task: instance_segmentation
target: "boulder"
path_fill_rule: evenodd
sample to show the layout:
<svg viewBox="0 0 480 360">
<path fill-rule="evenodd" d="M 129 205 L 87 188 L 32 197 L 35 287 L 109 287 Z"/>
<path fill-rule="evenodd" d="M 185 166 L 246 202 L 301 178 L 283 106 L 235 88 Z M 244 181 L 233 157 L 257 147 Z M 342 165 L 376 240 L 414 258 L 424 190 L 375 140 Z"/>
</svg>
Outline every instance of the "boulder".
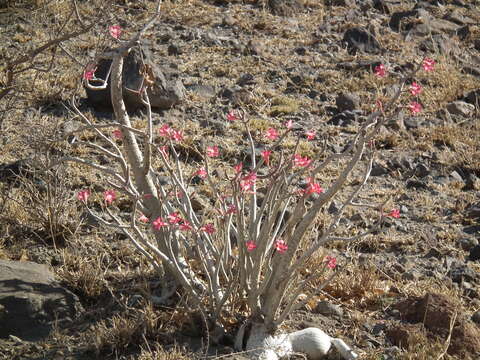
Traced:
<svg viewBox="0 0 480 360">
<path fill-rule="evenodd" d="M 21 338 L 22 340 L 35 341 L 45 338 L 51 330 L 54 323 L 68 322 L 82 311 L 82 307 L 76 295 L 61 287 L 47 266 L 31 262 L 24 262 L 0 260 L 0 318 L 2 326 L 0 326 L 0 338 L 7 338 L 11 335 Z"/>
<path fill-rule="evenodd" d="M 139 93 L 139 89 L 146 84 L 147 80 L 152 82 L 148 89 L 148 94 L 151 106 L 162 110 L 166 110 L 179 103 L 185 98 L 185 89 L 177 73 L 171 69 L 161 68 L 153 62 L 153 56 L 146 42 L 141 44 L 133 48 L 125 59 L 123 70 L 123 98 L 128 112 L 132 112 L 140 108 L 144 107 Z M 90 89 L 85 85 L 88 101 L 95 108 L 99 110 L 112 109 L 109 78 L 107 88 L 102 90 Z M 105 80 L 111 66 L 112 60 L 102 58 L 96 63 L 95 78 L 88 82 L 93 86 L 100 86 L 102 81 L 94 79 L 96 78 Z"/>
</svg>

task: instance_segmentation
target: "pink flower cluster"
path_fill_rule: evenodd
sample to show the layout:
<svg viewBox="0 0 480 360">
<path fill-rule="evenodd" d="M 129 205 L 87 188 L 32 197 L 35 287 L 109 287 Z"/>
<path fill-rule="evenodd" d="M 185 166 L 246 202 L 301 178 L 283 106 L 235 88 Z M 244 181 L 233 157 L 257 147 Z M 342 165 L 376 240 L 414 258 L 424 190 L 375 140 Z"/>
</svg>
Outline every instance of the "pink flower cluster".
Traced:
<svg viewBox="0 0 480 360">
<path fill-rule="evenodd" d="M 435 60 L 429 58 L 425 58 L 422 63 L 422 67 L 424 71 L 429 72 L 434 70 Z M 414 114 L 418 113 L 422 111 L 422 106 L 419 102 L 415 101 L 411 101 L 408 107 L 411 113 Z M 375 75 L 379 77 L 383 77 L 387 76 L 387 71 L 385 65 L 381 64 L 374 68 Z M 414 96 L 418 96 L 422 91 L 421 85 L 416 82 L 413 82 L 410 87 L 410 93 Z"/>
<path fill-rule="evenodd" d="M 171 139 L 172 140 L 178 142 L 180 142 L 184 140 L 183 134 L 181 131 L 171 128 L 170 128 L 168 124 L 164 124 L 158 131 L 160 136 Z"/>
</svg>

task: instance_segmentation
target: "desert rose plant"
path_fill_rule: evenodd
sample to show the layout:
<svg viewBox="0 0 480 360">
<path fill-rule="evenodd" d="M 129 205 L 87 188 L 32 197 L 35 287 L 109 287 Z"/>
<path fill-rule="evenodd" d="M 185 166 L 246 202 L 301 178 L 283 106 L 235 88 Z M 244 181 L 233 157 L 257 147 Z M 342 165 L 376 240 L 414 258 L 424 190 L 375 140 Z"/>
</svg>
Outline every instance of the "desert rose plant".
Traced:
<svg viewBox="0 0 480 360">
<path fill-rule="evenodd" d="M 306 131 L 301 138 L 294 135 L 292 122 L 268 129 L 261 134 L 251 132 L 248 116 L 242 111 L 230 111 L 224 121 L 240 124 L 248 140 L 251 155 L 248 163 L 239 162 L 224 171 L 213 171 L 220 167 L 221 150 L 217 145 L 201 149 L 204 161 L 193 170 L 184 164 L 178 147 L 189 135 L 165 124 L 154 127 L 149 99 L 147 93 L 148 81 L 139 89 L 125 89 L 122 85 L 122 70 L 125 57 L 144 33 L 156 20 L 160 9 L 158 4 L 156 15 L 129 41 L 120 41 L 115 49 L 104 55 L 112 59 L 111 69 L 101 86 L 90 86 L 90 80 L 95 79 L 95 67 L 90 65 L 84 72 L 85 85 L 91 89 L 105 88 L 109 82 L 116 123 L 105 125 L 95 124 L 80 112 L 73 102 L 73 107 L 85 124 L 74 132 L 94 131 L 99 139 L 96 143 L 79 141 L 76 146 L 86 146 L 110 158 L 109 166 L 97 164 L 91 159 L 68 157 L 61 159 L 87 165 L 106 174 L 109 184 L 103 193 L 104 209 L 111 220 L 107 221 L 92 212 L 89 207 L 91 193 L 86 188 L 77 194 L 78 198 L 101 223 L 121 229 L 135 247 L 170 284 L 164 295 L 165 301 L 179 286 L 187 296 L 187 304 L 193 309 L 201 309 L 212 326 L 221 326 L 224 318 L 241 307 L 246 317 L 238 332 L 236 346 L 257 358 L 276 359 L 294 352 L 304 352 L 312 359 L 322 358 L 333 343 L 346 360 L 358 357 L 339 339 L 332 339 L 320 329 L 311 328 L 290 334 L 282 334 L 279 327 L 292 312 L 304 306 L 310 299 L 307 289 L 320 279 L 325 287 L 335 274 L 336 258 L 326 256 L 319 268 L 306 274 L 304 270 L 311 259 L 318 255 L 326 244 L 333 241 L 352 242 L 379 230 L 385 216 L 400 217 L 397 209 L 383 209 L 383 205 L 358 203 L 370 175 L 375 151 L 374 141 L 389 112 L 396 107 L 407 83 L 420 69 L 433 70 L 434 60 L 426 59 L 414 71 L 397 81 L 395 95 L 385 104 L 377 103 L 377 109 L 368 116 L 343 152 L 329 154 L 326 150 L 310 157 L 300 151 L 302 142 L 316 139 L 315 131 Z M 363 232 L 347 237 L 336 230 L 349 207 L 357 210 L 374 209 L 378 215 L 373 224 Z M 146 111 L 146 127 L 140 130 L 132 126 L 123 101 L 122 91 L 137 91 L 142 97 Z M 198 181 L 209 189 L 212 199 L 208 211 L 194 211 L 193 199 Z M 128 220 L 114 210 L 118 196 L 129 197 L 131 205 L 131 216 Z M 415 81 L 409 89 L 412 96 L 418 97 L 422 89 Z M 333 215 L 324 211 L 335 198 L 339 205 Z M 420 111 L 421 105 L 413 100 L 408 107 L 413 114 Z M 385 65 L 374 68 L 378 77 L 387 77 Z M 118 39 L 121 33 L 119 26 L 109 28 L 112 37 Z M 332 179 L 324 175 L 328 169 L 336 169 L 338 175 Z M 154 170 L 153 162 L 161 160 L 162 172 Z M 288 149 L 284 144 L 293 139 L 296 144 Z M 168 185 L 160 181 L 161 175 L 170 179 Z M 260 153 L 255 152 L 260 141 L 264 146 Z"/>
</svg>

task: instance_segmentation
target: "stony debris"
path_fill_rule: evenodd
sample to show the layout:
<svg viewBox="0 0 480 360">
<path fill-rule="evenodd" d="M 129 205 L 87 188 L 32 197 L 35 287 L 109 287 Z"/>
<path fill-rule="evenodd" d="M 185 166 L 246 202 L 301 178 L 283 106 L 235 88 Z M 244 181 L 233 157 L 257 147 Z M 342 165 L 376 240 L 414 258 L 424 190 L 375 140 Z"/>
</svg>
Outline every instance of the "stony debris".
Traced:
<svg viewBox="0 0 480 360">
<path fill-rule="evenodd" d="M 2 325 L 0 329 L 0 338 L 7 338 L 12 335 L 24 340 L 35 341 L 47 337 L 54 324 L 61 324 L 72 320 L 82 311 L 82 307 L 76 295 L 59 285 L 54 275 L 47 266 L 30 262 L 24 262 L 0 260 L 0 316 Z"/>
<path fill-rule="evenodd" d="M 126 107 L 129 112 L 133 112 L 141 108 L 145 107 L 141 98 L 140 91 L 142 87 L 149 83 L 148 94 L 151 107 L 164 110 L 169 109 L 173 106 L 180 103 L 185 98 L 185 89 L 179 77 L 178 72 L 165 66 L 161 68 L 155 61 L 148 43 L 145 42 L 131 50 L 125 60 L 123 70 L 123 96 Z M 89 103 L 97 109 L 101 110 L 112 109 L 110 93 L 110 79 L 108 79 L 106 89 L 96 90 L 85 86 Z M 111 60 L 107 59 L 100 59 L 96 65 L 95 77 L 105 81 L 108 73 L 111 67 Z M 93 86 L 101 86 L 101 81 L 93 79 L 89 83 Z"/>
</svg>

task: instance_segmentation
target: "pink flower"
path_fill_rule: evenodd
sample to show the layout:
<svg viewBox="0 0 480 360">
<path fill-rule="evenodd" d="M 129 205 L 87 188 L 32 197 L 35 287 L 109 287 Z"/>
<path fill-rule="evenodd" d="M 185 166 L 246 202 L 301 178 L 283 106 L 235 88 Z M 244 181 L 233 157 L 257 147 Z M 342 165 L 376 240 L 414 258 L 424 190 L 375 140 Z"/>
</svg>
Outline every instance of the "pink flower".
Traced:
<svg viewBox="0 0 480 360">
<path fill-rule="evenodd" d="M 388 215 L 387 216 L 395 218 L 399 218 L 400 216 L 400 210 L 398 209 L 392 209 Z"/>
<path fill-rule="evenodd" d="M 415 82 L 413 82 L 410 87 L 410 91 L 413 96 L 416 96 L 420 94 L 422 90 L 422 89 L 421 85 Z"/>
<path fill-rule="evenodd" d="M 257 247 L 255 243 L 252 241 L 247 241 L 246 244 L 247 251 L 249 252 L 253 251 Z"/>
<path fill-rule="evenodd" d="M 213 224 L 209 223 L 204 225 L 199 229 L 209 234 L 213 234 L 216 230 Z"/>
<path fill-rule="evenodd" d="M 387 73 L 386 70 L 385 66 L 382 64 L 379 65 L 374 68 L 374 70 L 375 74 L 379 77 L 385 77 Z"/>
<path fill-rule="evenodd" d="M 162 155 L 167 159 L 169 158 L 168 146 L 166 145 L 162 145 L 164 146 L 159 147 L 159 150 Z"/>
<path fill-rule="evenodd" d="M 154 196 L 151 194 L 144 194 L 143 197 L 145 199 L 150 199 Z"/>
<path fill-rule="evenodd" d="M 82 190 L 78 192 L 77 197 L 78 200 L 84 202 L 86 202 L 91 193 L 90 190 L 86 189 L 88 190 Z"/>
<path fill-rule="evenodd" d="M 216 146 L 208 147 L 207 148 L 207 153 L 206 151 L 207 156 L 212 157 L 218 157 L 219 155 L 219 151 L 218 146 L 214 145 Z"/>
<path fill-rule="evenodd" d="M 182 220 L 178 212 L 174 212 L 167 216 L 167 219 L 170 224 L 177 224 L 181 222 Z"/>
<path fill-rule="evenodd" d="M 226 212 L 227 215 L 232 214 L 237 212 L 237 208 L 235 204 L 232 204 L 228 205 Z"/>
<path fill-rule="evenodd" d="M 168 124 L 164 124 L 158 131 L 160 136 L 164 137 L 168 137 L 170 136 L 170 132 L 171 130 Z"/>
<path fill-rule="evenodd" d="M 195 173 L 194 175 L 199 176 L 201 179 L 205 179 L 206 178 L 208 174 L 205 168 L 203 166 L 202 168 L 198 169 Z"/>
<path fill-rule="evenodd" d="M 324 192 L 324 189 L 317 183 L 315 183 L 313 178 L 312 177 L 308 177 L 307 179 L 308 185 L 306 190 L 305 191 L 306 194 L 312 194 L 314 193 L 319 194 Z"/>
<path fill-rule="evenodd" d="M 311 163 L 312 160 L 307 157 L 302 157 L 301 155 L 297 154 L 295 154 L 293 158 L 294 165 L 300 167 L 308 167 Z"/>
<path fill-rule="evenodd" d="M 138 220 L 143 223 L 147 223 L 149 222 L 149 218 L 147 217 L 143 214 L 142 213 Z"/>
<path fill-rule="evenodd" d="M 307 140 L 313 140 L 315 138 L 316 134 L 317 133 L 313 130 L 308 130 L 310 131 L 305 132 L 305 134 L 307 138 Z"/>
<path fill-rule="evenodd" d="M 114 137 L 114 138 L 118 139 L 122 139 L 123 135 L 121 130 L 117 129 L 112 132 L 112 133 Z"/>
<path fill-rule="evenodd" d="M 408 108 L 410 109 L 410 110 L 412 114 L 415 114 L 421 111 L 422 109 L 422 107 L 420 103 L 413 101 L 409 104 Z"/>
<path fill-rule="evenodd" d="M 113 204 L 112 203 L 116 198 L 116 194 L 114 190 L 106 190 L 104 193 L 104 198 L 105 202 L 109 205 Z"/>
<path fill-rule="evenodd" d="M 432 71 L 434 70 L 435 60 L 434 60 L 430 58 L 425 58 L 423 61 L 422 65 L 424 70 L 427 72 Z"/>
<path fill-rule="evenodd" d="M 232 109 L 227 115 L 227 117 L 226 115 L 227 120 L 232 122 L 236 120 L 238 120 L 238 118 L 234 111 Z"/>
<path fill-rule="evenodd" d="M 267 129 L 265 137 L 271 140 L 276 140 L 279 136 L 279 135 L 276 129 L 272 128 L 268 128 L 270 129 Z"/>
<path fill-rule="evenodd" d="M 109 32 L 112 37 L 116 39 L 118 39 L 120 36 L 122 31 L 120 26 L 118 25 L 114 25 L 109 27 Z"/>
<path fill-rule="evenodd" d="M 94 76 L 95 70 L 85 70 L 83 76 L 84 79 L 86 80 L 90 80 L 94 78 Z"/>
<path fill-rule="evenodd" d="M 252 189 L 255 184 L 257 176 L 256 173 L 252 172 L 248 173 L 250 174 L 244 176 L 240 181 L 240 186 L 243 191 L 251 191 Z"/>
<path fill-rule="evenodd" d="M 268 150 L 263 150 L 262 152 L 261 150 L 261 155 L 263 159 L 267 166 L 269 166 L 270 154 L 271 156 L 272 151 Z"/>
<path fill-rule="evenodd" d="M 334 269 L 337 265 L 337 261 L 335 257 L 330 256 L 326 256 L 325 259 L 326 264 L 327 262 L 327 267 L 331 269 Z"/>
<path fill-rule="evenodd" d="M 275 246 L 276 250 L 280 253 L 285 253 L 288 249 L 288 245 L 281 239 L 279 239 L 275 241 Z"/>
<path fill-rule="evenodd" d="M 182 231 L 190 231 L 194 228 L 191 225 L 188 221 L 184 221 L 183 223 L 179 225 L 179 229 Z"/>
<path fill-rule="evenodd" d="M 159 217 L 155 220 L 154 220 L 152 224 L 155 230 L 159 230 L 163 227 L 168 226 L 168 222 L 167 224 L 161 217 Z"/>
<path fill-rule="evenodd" d="M 234 166 L 234 171 L 235 169 L 236 174 L 240 174 L 242 172 L 243 164 L 241 161 L 239 164 L 238 162 L 238 164 Z"/>
<path fill-rule="evenodd" d="M 288 120 L 285 124 L 285 126 L 287 129 L 291 129 L 293 125 L 293 121 L 292 120 Z"/>
<path fill-rule="evenodd" d="M 170 138 L 175 141 L 179 142 L 183 141 L 183 135 L 181 131 L 172 129 L 170 133 Z"/>
</svg>

